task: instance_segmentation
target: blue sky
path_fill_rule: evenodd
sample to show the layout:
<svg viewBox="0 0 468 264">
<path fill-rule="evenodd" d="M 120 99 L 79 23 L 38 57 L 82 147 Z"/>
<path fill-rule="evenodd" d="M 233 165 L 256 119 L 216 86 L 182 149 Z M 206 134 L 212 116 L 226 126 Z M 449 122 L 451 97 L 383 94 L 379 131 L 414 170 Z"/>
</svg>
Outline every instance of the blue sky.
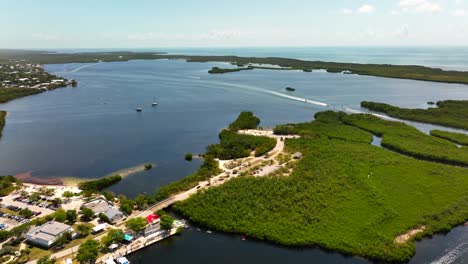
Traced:
<svg viewBox="0 0 468 264">
<path fill-rule="evenodd" d="M 147 0 L 0 0 L 0 48 L 140 48 L 163 47 L 227 47 L 260 46 L 372 46 L 447 45 L 468 45 L 468 0 L 382 0 L 378 1 L 338 0 L 319 1 L 305 0 L 238 0 L 234 1 L 206 0 L 173 0 L 167 1 Z"/>
</svg>

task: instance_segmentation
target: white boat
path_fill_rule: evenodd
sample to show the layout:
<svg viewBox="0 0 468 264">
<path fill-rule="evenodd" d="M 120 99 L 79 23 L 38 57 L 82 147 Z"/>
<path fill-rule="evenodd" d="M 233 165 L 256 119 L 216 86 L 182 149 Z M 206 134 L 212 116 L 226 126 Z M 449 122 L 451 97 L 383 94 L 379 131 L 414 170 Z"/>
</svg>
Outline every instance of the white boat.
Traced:
<svg viewBox="0 0 468 264">
<path fill-rule="evenodd" d="M 159 105 L 158 104 L 153 96 L 153 100 L 152 105 L 153 106 Z"/>
</svg>

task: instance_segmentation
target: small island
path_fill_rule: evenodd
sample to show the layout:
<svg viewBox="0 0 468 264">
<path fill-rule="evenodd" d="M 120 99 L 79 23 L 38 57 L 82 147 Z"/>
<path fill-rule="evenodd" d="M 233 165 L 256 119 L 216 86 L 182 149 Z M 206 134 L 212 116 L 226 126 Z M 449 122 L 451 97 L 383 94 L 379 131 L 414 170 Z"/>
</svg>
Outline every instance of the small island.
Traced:
<svg viewBox="0 0 468 264">
<path fill-rule="evenodd" d="M 255 69 L 253 67 L 249 67 L 233 68 L 225 68 L 213 67 L 212 69 L 208 71 L 211 74 L 220 74 L 234 72 L 238 72 L 246 70 L 251 70 Z"/>
</svg>

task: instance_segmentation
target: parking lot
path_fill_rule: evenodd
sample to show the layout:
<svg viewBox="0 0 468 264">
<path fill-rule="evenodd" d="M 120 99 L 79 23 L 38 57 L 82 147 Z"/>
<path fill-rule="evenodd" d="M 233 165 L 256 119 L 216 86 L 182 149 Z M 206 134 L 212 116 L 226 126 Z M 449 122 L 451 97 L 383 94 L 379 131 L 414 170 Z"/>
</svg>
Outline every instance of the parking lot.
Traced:
<svg viewBox="0 0 468 264">
<path fill-rule="evenodd" d="M 27 198 L 20 198 L 20 191 L 17 191 L 9 195 L 1 198 L 2 200 L 0 203 L 0 229 L 10 230 L 15 227 L 29 221 L 35 217 L 49 215 L 55 211 L 53 207 L 47 202 L 45 198 L 41 199 L 37 201 L 31 201 Z M 26 208 L 30 210 L 35 214 L 29 219 L 26 219 L 18 215 L 18 212 Z"/>
</svg>

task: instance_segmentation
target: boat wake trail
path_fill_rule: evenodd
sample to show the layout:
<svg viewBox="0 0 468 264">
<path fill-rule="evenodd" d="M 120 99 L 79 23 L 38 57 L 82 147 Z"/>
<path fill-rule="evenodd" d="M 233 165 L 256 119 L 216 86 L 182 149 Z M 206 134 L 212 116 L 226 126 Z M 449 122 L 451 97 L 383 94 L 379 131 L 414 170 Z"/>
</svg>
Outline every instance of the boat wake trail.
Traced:
<svg viewBox="0 0 468 264">
<path fill-rule="evenodd" d="M 431 264 L 447 264 L 456 263 L 457 260 L 461 257 L 468 253 L 468 241 L 467 241 L 460 244 L 456 247 L 448 252 L 443 256 L 436 260 L 431 262 Z"/>
<path fill-rule="evenodd" d="M 354 109 L 352 109 L 345 107 L 344 110 L 346 112 L 354 114 L 369 114 L 377 117 L 381 119 L 392 121 L 401 122 L 403 122 L 403 120 L 398 119 L 394 118 L 384 115 L 375 113 L 371 113 L 358 110 Z"/>
<path fill-rule="evenodd" d="M 312 104 L 326 107 L 330 105 L 329 104 L 317 101 L 304 98 L 288 95 L 274 91 L 264 90 L 267 91 L 271 94 L 282 97 L 287 98 L 293 100 L 299 101 Z"/>
<path fill-rule="evenodd" d="M 241 88 L 245 88 L 251 90 L 252 90 L 266 94 L 270 94 L 271 95 L 288 99 L 306 103 L 320 106 L 325 107 L 329 107 L 330 105 L 326 103 L 318 101 L 300 97 L 294 96 L 289 95 L 274 91 L 253 86 L 246 85 L 236 84 L 221 82 L 214 82 L 216 83 L 227 86 Z"/>
<path fill-rule="evenodd" d="M 71 73 L 75 73 L 83 69 L 96 65 L 98 63 L 91 63 L 93 64 L 88 64 L 77 68 L 70 71 L 68 72 Z"/>
</svg>

